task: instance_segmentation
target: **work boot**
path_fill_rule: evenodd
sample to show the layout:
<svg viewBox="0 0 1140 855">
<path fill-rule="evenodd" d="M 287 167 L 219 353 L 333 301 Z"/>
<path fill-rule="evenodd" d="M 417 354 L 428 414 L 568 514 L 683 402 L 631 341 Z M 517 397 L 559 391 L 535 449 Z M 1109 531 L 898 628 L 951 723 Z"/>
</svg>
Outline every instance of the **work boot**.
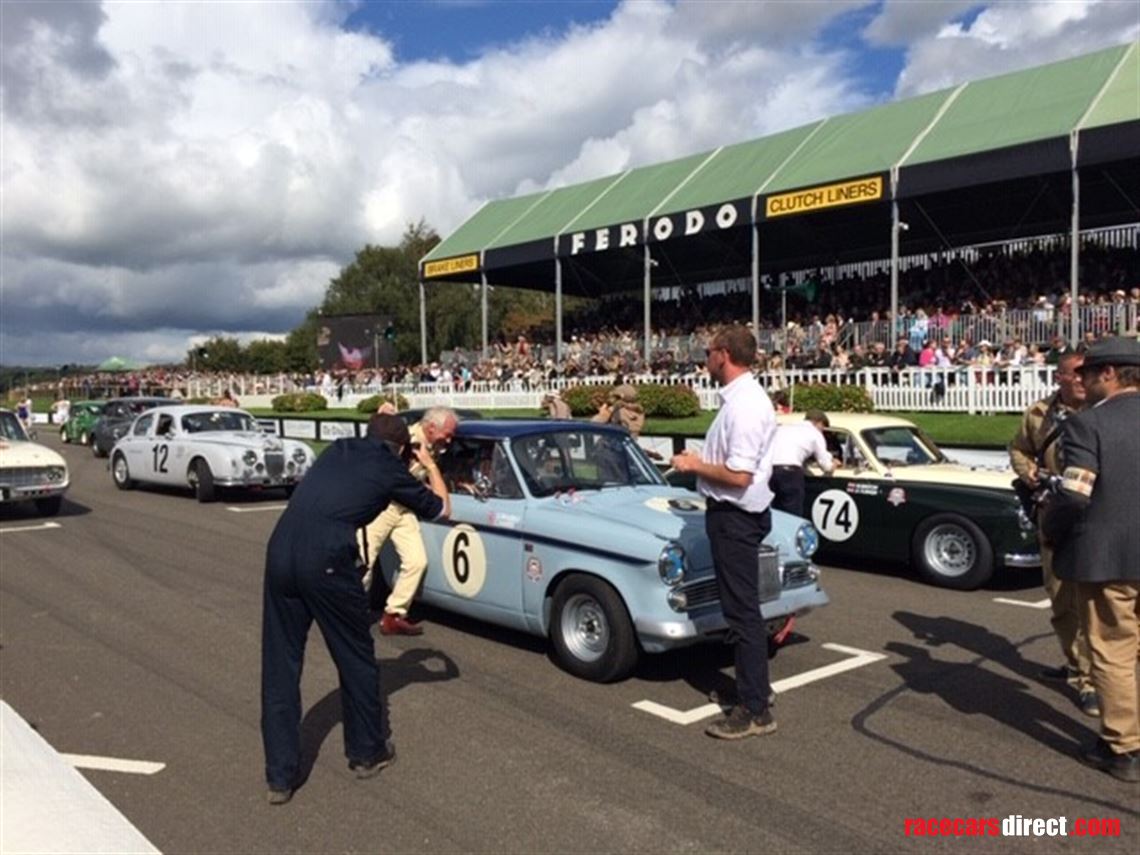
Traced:
<svg viewBox="0 0 1140 855">
<path fill-rule="evenodd" d="M 742 705 L 735 705 L 724 718 L 708 726 L 705 732 L 710 736 L 721 739 L 741 739 L 753 736 L 767 735 L 774 732 L 777 728 L 776 722 L 769 709 L 757 715 L 752 713 Z"/>
</svg>

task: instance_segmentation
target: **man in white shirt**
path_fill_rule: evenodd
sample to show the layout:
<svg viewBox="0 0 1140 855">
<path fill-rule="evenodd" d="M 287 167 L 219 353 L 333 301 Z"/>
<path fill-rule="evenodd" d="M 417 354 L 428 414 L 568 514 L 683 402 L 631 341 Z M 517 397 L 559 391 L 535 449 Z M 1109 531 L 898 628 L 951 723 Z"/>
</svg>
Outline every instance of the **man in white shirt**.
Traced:
<svg viewBox="0 0 1140 855">
<path fill-rule="evenodd" d="M 707 352 L 708 373 L 721 384 L 719 412 L 708 430 L 700 456 L 688 450 L 672 457 L 671 465 L 676 471 L 696 473 L 698 490 L 706 499 L 705 529 L 710 542 L 721 607 L 729 629 L 727 640 L 734 643 L 738 700 L 726 717 L 712 724 L 705 732 L 716 738 L 737 739 L 775 732 L 776 723 L 769 709 L 768 638 L 760 608 L 758 562 L 759 547 L 771 528 L 771 445 L 776 430 L 775 415 L 770 401 L 749 370 L 757 351 L 756 339 L 744 326 L 723 328 L 713 339 Z"/>
<path fill-rule="evenodd" d="M 828 449 L 822 430 L 830 425 L 827 416 L 822 411 L 814 409 L 808 411 L 804 422 L 778 425 L 772 445 L 772 474 L 769 486 L 773 493 L 772 508 L 802 517 L 805 492 L 804 463 L 813 458 L 825 473 L 829 474 L 835 469 L 835 461 Z"/>
</svg>

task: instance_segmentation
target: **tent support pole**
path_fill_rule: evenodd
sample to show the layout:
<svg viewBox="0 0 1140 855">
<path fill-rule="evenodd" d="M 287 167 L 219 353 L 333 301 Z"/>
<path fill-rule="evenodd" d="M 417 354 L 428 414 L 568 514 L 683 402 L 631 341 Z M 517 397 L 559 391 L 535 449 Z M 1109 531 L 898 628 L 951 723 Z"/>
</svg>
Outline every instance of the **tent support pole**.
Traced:
<svg viewBox="0 0 1140 855">
<path fill-rule="evenodd" d="M 900 224 L 898 202 L 892 198 L 891 214 L 892 218 L 891 233 L 890 288 L 891 310 L 891 341 L 895 342 L 900 333 L 898 296 L 899 240 Z"/>
<path fill-rule="evenodd" d="M 561 260 L 557 253 L 557 236 L 555 242 L 555 364 L 561 364 L 563 340 L 563 291 L 563 273 Z"/>
<path fill-rule="evenodd" d="M 1072 170 L 1072 205 L 1070 263 L 1070 285 L 1071 345 L 1074 349 L 1079 345 L 1081 332 L 1080 327 L 1080 315 L 1078 307 L 1080 239 L 1079 228 L 1080 195 L 1079 190 L 1079 175 L 1076 163 L 1077 145 L 1077 138 L 1075 132 L 1071 138 L 1071 148 L 1073 161 Z"/>
<path fill-rule="evenodd" d="M 759 333 L 760 325 L 759 321 L 760 309 L 760 240 L 759 225 L 754 222 L 752 229 L 752 304 L 751 319 L 753 335 L 757 338 L 757 346 L 759 346 Z"/>
<path fill-rule="evenodd" d="M 482 360 L 488 359 L 488 285 L 485 270 L 481 275 L 481 330 Z"/>
<path fill-rule="evenodd" d="M 427 353 L 426 324 L 426 294 L 423 280 L 419 281 L 419 313 L 420 327 L 421 349 L 421 364 L 428 364 Z"/>
<path fill-rule="evenodd" d="M 647 371 L 651 363 L 651 272 L 652 262 L 648 240 L 644 246 L 644 358 Z M 646 228 L 646 238 L 649 232 Z"/>
</svg>

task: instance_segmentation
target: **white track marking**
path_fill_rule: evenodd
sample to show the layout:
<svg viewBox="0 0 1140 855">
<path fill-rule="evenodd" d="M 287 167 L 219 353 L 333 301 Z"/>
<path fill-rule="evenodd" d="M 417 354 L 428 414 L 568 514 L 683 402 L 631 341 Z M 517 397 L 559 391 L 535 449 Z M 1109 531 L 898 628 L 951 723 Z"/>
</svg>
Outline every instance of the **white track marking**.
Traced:
<svg viewBox="0 0 1140 855">
<path fill-rule="evenodd" d="M 0 534 L 9 533 L 33 531 L 54 529 L 58 529 L 62 527 L 60 523 L 54 522 L 44 522 L 39 524 L 34 525 L 0 528 Z"/>
<path fill-rule="evenodd" d="M 146 775 L 153 775 L 165 768 L 164 763 L 75 754 L 60 754 L 62 758 L 76 768 L 88 769 Z"/>
<path fill-rule="evenodd" d="M 847 654 L 848 658 L 795 675 L 782 679 L 771 684 L 772 690 L 778 694 L 886 659 L 886 654 L 872 652 L 833 643 L 826 643 L 821 646 L 828 650 Z M 686 711 L 679 710 L 648 700 L 643 700 L 631 705 L 635 708 L 683 726 L 692 724 L 722 712 L 722 708 L 719 704 L 711 703 Z"/>
<path fill-rule="evenodd" d="M 254 507 L 245 507 L 227 506 L 225 510 L 236 513 L 253 513 L 269 511 L 279 511 L 284 509 L 288 506 L 285 504 L 277 505 L 266 505 Z"/>
<path fill-rule="evenodd" d="M 1047 598 L 1034 602 L 1030 602 L 1000 597 L 995 597 L 993 601 L 999 603 L 1019 606 L 1037 609 L 1045 609 L 1050 607 L 1050 600 Z"/>
</svg>

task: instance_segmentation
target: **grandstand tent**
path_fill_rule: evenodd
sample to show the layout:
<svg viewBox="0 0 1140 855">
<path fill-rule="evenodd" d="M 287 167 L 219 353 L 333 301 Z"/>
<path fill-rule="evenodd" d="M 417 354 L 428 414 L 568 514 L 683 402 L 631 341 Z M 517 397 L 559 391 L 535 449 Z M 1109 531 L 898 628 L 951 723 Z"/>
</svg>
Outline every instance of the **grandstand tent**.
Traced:
<svg viewBox="0 0 1140 855">
<path fill-rule="evenodd" d="M 645 354 L 649 357 L 651 289 L 751 277 L 753 328 L 759 328 L 760 275 L 890 257 L 892 318 L 898 320 L 898 261 L 903 243 L 908 254 L 1070 231 L 1071 235 L 1071 292 L 1076 299 L 1080 229 L 1140 222 L 1140 41 L 1076 58 L 973 82 L 851 114 L 829 118 L 761 138 L 571 186 L 489 202 L 426 255 L 420 264 L 421 332 L 425 362 L 424 288 L 439 280 L 483 285 L 483 349 L 487 349 L 487 285 L 494 284 L 556 292 L 556 349 L 562 354 L 562 294 L 596 296 L 644 289 Z M 1073 339 L 1079 335 L 1077 313 L 1073 313 Z"/>
</svg>

